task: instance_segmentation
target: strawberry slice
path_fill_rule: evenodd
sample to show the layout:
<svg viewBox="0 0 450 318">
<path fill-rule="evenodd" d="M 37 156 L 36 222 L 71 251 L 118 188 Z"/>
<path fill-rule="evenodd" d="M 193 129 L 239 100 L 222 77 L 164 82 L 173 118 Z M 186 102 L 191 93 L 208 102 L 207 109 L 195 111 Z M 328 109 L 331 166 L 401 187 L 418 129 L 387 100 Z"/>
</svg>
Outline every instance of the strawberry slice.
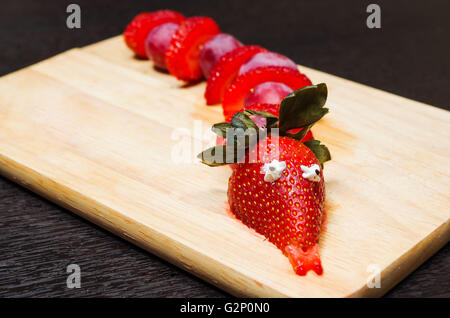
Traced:
<svg viewBox="0 0 450 318">
<path fill-rule="evenodd" d="M 213 19 L 205 17 L 193 17 L 183 21 L 173 35 L 170 45 L 166 53 L 166 59 L 167 67 L 170 73 L 180 80 L 190 81 L 199 79 L 203 76 L 199 61 L 199 56 L 203 43 L 204 43 L 213 36 L 220 33 L 220 30 L 216 23 Z"/>
<path fill-rule="evenodd" d="M 153 28 L 161 24 L 169 22 L 178 23 L 186 19 L 183 15 L 177 12 L 170 10 L 160 10 L 153 12 L 146 12 L 138 14 L 128 25 L 123 33 L 124 39 L 128 47 L 138 56 L 143 58 L 147 58 L 145 46 L 145 41 L 148 35 Z"/>
<path fill-rule="evenodd" d="M 205 92 L 205 97 L 207 105 L 212 105 L 222 102 L 225 91 L 237 75 L 241 66 L 257 53 L 263 52 L 267 52 L 267 50 L 258 46 L 251 45 L 239 47 L 223 55 L 216 64 L 211 71 L 207 82 L 207 86 Z"/>
<path fill-rule="evenodd" d="M 312 84 L 308 77 L 300 72 L 287 67 L 273 66 L 263 66 L 251 70 L 237 77 L 228 88 L 225 92 L 222 105 L 225 118 L 231 118 L 233 114 L 242 109 L 245 98 L 252 88 L 261 83 L 269 81 L 280 82 L 288 86 L 292 89 L 295 90 Z"/>
</svg>

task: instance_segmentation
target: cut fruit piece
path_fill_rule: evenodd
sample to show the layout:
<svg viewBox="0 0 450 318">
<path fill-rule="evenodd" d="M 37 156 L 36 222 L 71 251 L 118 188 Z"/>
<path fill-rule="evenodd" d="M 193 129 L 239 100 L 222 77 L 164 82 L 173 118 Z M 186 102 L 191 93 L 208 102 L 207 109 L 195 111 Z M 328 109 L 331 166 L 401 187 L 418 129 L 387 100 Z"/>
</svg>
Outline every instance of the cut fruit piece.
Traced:
<svg viewBox="0 0 450 318">
<path fill-rule="evenodd" d="M 178 24 L 186 18 L 183 15 L 177 12 L 170 10 L 160 10 L 153 12 L 146 12 L 138 14 L 128 25 L 123 33 L 124 39 L 128 47 L 138 56 L 142 58 L 147 58 L 145 46 L 145 42 L 148 35 L 153 28 L 161 24 L 171 22 Z"/>
<path fill-rule="evenodd" d="M 282 83 L 276 82 L 265 82 L 255 86 L 255 87 L 250 90 L 249 94 L 245 97 L 244 105 L 261 104 L 279 104 L 283 98 L 292 92 L 292 89 L 286 85 Z"/>
<path fill-rule="evenodd" d="M 305 276 L 309 270 L 313 270 L 316 274 L 320 275 L 323 273 L 323 269 L 321 263 L 318 246 L 317 244 L 312 245 L 314 246 L 309 247 L 306 251 L 302 248 L 294 245 L 289 245 L 285 247 L 285 252 L 294 270 L 297 274 L 301 276 Z"/>
<path fill-rule="evenodd" d="M 204 43 L 203 48 L 200 53 L 200 60 L 199 60 L 202 71 L 205 78 L 209 78 L 209 75 L 211 71 L 216 64 L 220 57 L 238 47 L 242 47 L 242 43 L 237 40 L 236 38 L 229 34 L 221 33 L 216 35 Z"/>
<path fill-rule="evenodd" d="M 170 73 L 180 80 L 189 81 L 197 80 L 201 78 L 203 74 L 199 62 L 199 55 L 203 44 L 209 39 L 215 35 L 220 33 L 220 30 L 216 23 L 213 19 L 205 17 L 193 17 L 183 21 L 173 35 L 170 45 L 166 53 L 166 61 L 167 67 Z"/>
<path fill-rule="evenodd" d="M 219 60 L 211 71 L 207 82 L 207 86 L 205 92 L 205 97 L 207 105 L 212 105 L 222 102 L 225 91 L 236 77 L 240 67 L 254 55 L 258 53 L 268 51 L 262 47 L 250 45 L 251 46 L 245 46 L 239 47 L 223 55 Z"/>
<path fill-rule="evenodd" d="M 152 60 L 155 67 L 166 70 L 167 69 L 165 55 L 168 48 L 170 44 L 172 37 L 174 33 L 178 28 L 179 24 L 168 22 L 155 27 L 148 35 L 145 43 L 146 49 L 146 53 L 149 59 Z"/>
<path fill-rule="evenodd" d="M 294 70 L 288 67 L 270 66 L 265 66 L 254 69 L 239 76 L 235 79 L 225 92 L 222 105 L 225 118 L 231 118 L 233 114 L 240 110 L 243 107 L 245 98 L 253 87 L 259 84 L 269 81 L 278 82 L 285 84 L 293 90 L 295 90 L 312 84 L 308 77 L 297 70 Z"/>
<path fill-rule="evenodd" d="M 238 74 L 241 75 L 253 69 L 264 66 L 285 66 L 296 70 L 299 68 L 294 61 L 283 55 L 277 53 L 271 52 L 263 52 L 255 55 L 244 64 L 241 66 Z"/>
</svg>

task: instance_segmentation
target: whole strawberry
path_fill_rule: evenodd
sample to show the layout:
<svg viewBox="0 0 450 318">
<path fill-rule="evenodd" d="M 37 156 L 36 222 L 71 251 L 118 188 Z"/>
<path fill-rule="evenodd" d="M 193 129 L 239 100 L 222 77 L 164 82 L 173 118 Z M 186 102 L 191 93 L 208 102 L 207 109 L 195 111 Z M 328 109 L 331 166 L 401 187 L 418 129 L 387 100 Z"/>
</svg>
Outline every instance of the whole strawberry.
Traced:
<svg viewBox="0 0 450 318">
<path fill-rule="evenodd" d="M 213 131 L 227 139 L 227 145 L 219 145 L 202 152 L 199 156 L 206 165 L 217 166 L 233 162 L 234 167 L 228 186 L 228 200 L 231 210 L 239 220 L 265 237 L 279 248 L 288 257 L 296 274 L 305 275 L 311 269 L 319 275 L 323 272 L 317 246 L 324 214 L 325 185 L 323 174 L 323 163 L 331 158 L 328 149 L 317 140 L 301 141 L 312 125 L 324 116 L 329 111 L 324 106 L 327 95 L 327 89 L 325 84 L 303 87 L 289 95 L 280 104 L 279 119 L 272 114 L 262 111 L 247 110 L 234 114 L 231 123 L 221 123 L 213 126 Z M 268 131 L 262 131 L 252 120 L 250 116 L 266 117 Z M 303 128 L 295 133 L 288 133 L 297 128 Z"/>
</svg>

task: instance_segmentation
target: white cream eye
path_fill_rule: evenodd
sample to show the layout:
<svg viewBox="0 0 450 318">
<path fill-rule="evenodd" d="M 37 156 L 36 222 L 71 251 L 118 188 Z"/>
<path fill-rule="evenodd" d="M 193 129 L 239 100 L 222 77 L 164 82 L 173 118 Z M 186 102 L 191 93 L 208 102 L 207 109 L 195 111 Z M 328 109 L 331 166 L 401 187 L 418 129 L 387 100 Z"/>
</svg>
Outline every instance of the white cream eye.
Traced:
<svg viewBox="0 0 450 318">
<path fill-rule="evenodd" d="M 274 159 L 273 161 L 269 163 L 265 163 L 261 170 L 261 173 L 265 175 L 264 177 L 264 181 L 267 182 L 273 182 L 279 179 L 280 178 L 283 171 L 286 167 L 286 162 L 283 161 L 279 162 L 278 160 Z"/>
<path fill-rule="evenodd" d="M 301 165 L 301 168 L 303 172 L 302 177 L 309 180 L 309 181 L 318 182 L 321 180 L 320 175 L 320 166 L 316 164 L 312 164 L 314 165 L 308 166 L 310 167 Z"/>
</svg>

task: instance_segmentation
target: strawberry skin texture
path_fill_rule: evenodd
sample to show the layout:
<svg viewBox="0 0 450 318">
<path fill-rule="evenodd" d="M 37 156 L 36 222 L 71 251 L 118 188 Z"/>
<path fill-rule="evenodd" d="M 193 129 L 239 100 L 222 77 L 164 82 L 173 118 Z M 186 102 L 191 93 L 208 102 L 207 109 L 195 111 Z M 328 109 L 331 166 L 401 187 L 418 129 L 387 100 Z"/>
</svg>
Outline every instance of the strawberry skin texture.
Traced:
<svg viewBox="0 0 450 318">
<path fill-rule="evenodd" d="M 237 77 L 228 88 L 225 92 L 222 105 L 225 118 L 231 118 L 233 114 L 240 110 L 244 102 L 245 98 L 252 88 L 259 84 L 269 81 L 280 82 L 288 86 L 292 89 L 295 90 L 312 84 L 308 77 L 296 70 L 287 67 L 273 66 L 263 66 L 251 70 Z"/>
<path fill-rule="evenodd" d="M 161 24 L 169 22 L 179 23 L 186 19 L 183 15 L 177 12 L 170 10 L 160 10 L 153 12 L 146 12 L 138 14 L 128 25 L 123 33 L 124 39 L 128 47 L 138 56 L 142 58 L 147 58 L 145 47 L 145 41 L 148 35 L 153 28 Z"/>
<path fill-rule="evenodd" d="M 212 105 L 222 102 L 225 91 L 238 74 L 240 67 L 256 54 L 262 52 L 267 52 L 267 50 L 261 47 L 253 45 L 239 47 L 223 55 L 216 64 L 211 71 L 207 83 L 205 93 L 206 105 Z"/>
<path fill-rule="evenodd" d="M 239 163 L 235 165 L 228 186 L 228 200 L 231 210 L 238 219 L 248 226 L 264 236 L 281 250 L 289 259 L 296 273 L 304 276 L 310 268 L 320 275 L 322 271 L 318 250 L 316 245 L 319 239 L 322 221 L 324 216 L 324 200 L 325 194 L 322 168 L 320 172 L 320 182 L 314 182 L 302 177 L 301 165 L 308 166 L 319 163 L 313 152 L 299 141 L 286 137 L 279 137 L 279 144 L 277 148 L 273 141 L 269 135 L 266 139 L 267 146 L 256 146 L 249 150 L 249 155 L 257 153 L 258 163 Z M 264 164 L 270 162 L 274 159 L 286 162 L 286 168 L 279 179 L 273 182 L 264 182 L 264 174 L 260 172 Z"/>
<path fill-rule="evenodd" d="M 200 79 L 203 75 L 199 62 L 199 56 L 203 43 L 204 43 L 213 36 L 220 33 L 220 29 L 214 20 L 206 17 L 193 17 L 183 21 L 175 32 L 172 38 L 171 43 L 166 53 L 166 61 L 169 72 L 177 78 L 184 81 L 191 81 Z"/>
</svg>

